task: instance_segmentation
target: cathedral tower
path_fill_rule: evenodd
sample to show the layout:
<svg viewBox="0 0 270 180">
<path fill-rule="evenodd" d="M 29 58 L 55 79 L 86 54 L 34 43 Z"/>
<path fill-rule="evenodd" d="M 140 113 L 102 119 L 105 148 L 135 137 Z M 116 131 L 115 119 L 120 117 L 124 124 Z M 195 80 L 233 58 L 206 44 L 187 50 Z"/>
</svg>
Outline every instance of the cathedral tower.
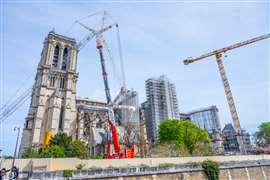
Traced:
<svg viewBox="0 0 270 180">
<path fill-rule="evenodd" d="M 51 31 L 45 39 L 40 61 L 38 65 L 35 81 L 33 88 L 30 107 L 27 115 L 23 132 L 20 150 L 26 147 L 33 147 L 41 145 L 47 132 L 52 132 L 52 134 L 56 134 L 58 132 L 64 132 L 75 137 L 76 133 L 76 82 L 78 77 L 76 72 L 77 58 L 77 48 L 75 39 L 56 34 L 54 31 Z"/>
</svg>

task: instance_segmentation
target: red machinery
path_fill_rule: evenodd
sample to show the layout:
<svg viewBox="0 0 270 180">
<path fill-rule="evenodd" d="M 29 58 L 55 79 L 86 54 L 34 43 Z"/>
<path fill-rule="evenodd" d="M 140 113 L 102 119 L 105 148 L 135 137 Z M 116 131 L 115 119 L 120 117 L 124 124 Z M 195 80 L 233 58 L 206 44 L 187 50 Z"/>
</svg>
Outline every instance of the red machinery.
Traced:
<svg viewBox="0 0 270 180">
<path fill-rule="evenodd" d="M 112 139 L 114 147 L 114 153 L 111 154 L 111 142 L 109 141 L 107 145 L 107 159 L 113 159 L 120 158 L 118 159 L 125 158 L 134 158 L 134 144 L 131 148 L 127 148 L 121 149 L 118 138 L 117 130 L 115 126 L 112 122 L 113 121 L 109 120 L 109 124 L 111 131 Z"/>
<path fill-rule="evenodd" d="M 108 121 L 111 132 L 112 140 L 114 148 L 114 153 L 111 154 L 111 142 L 112 141 L 108 140 L 107 153 L 107 159 L 126 158 L 134 158 L 134 145 L 132 145 L 132 148 L 127 148 L 121 149 L 121 147 L 119 143 L 117 130 L 115 125 L 114 124 L 114 114 L 113 110 L 111 96 L 108 81 L 106 69 L 105 61 L 103 53 L 103 42 L 104 42 L 102 34 L 106 31 L 110 29 L 115 26 L 117 29 L 119 24 L 115 23 L 106 27 L 104 27 L 105 21 L 105 17 L 106 13 L 104 11 L 104 15 L 102 19 L 102 24 L 100 30 L 96 30 L 89 27 L 78 21 L 75 21 L 90 32 L 90 35 L 89 35 L 83 40 L 79 43 L 78 48 L 80 51 L 80 48 L 84 46 L 88 41 L 94 37 L 96 38 L 96 48 L 97 48 L 99 52 L 101 65 L 103 80 L 105 88 L 105 92 L 107 101 L 107 103 L 110 107 L 109 108 L 109 117 Z"/>
</svg>

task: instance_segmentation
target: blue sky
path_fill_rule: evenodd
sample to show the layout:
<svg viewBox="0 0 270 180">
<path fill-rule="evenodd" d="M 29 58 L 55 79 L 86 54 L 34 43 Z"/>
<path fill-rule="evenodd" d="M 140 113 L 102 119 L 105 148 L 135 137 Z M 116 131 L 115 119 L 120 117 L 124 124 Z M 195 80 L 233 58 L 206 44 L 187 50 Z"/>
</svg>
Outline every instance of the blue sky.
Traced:
<svg viewBox="0 0 270 180">
<path fill-rule="evenodd" d="M 222 126 L 226 123 L 231 123 L 231 119 L 217 65 L 213 57 L 204 60 L 187 66 L 183 65 L 182 60 L 190 56 L 194 57 L 228 45 L 264 34 L 269 33 L 269 1 L 263 1 L 171 1 L 147 2 L 133 1 L 128 3 L 123 1 L 105 2 L 95 1 L 91 3 L 87 1 L 11 1 L 2 1 L 1 16 L 2 49 L 1 54 L 1 106 L 12 97 L 18 88 L 23 84 L 23 90 L 33 85 L 37 65 L 39 61 L 44 38 L 53 27 L 57 33 L 75 37 L 78 41 L 88 33 L 76 25 L 71 26 L 75 20 L 93 13 L 104 10 L 108 11 L 119 24 L 122 43 L 127 85 L 139 92 L 140 102 L 145 100 L 144 82 L 147 78 L 159 76 L 165 74 L 176 85 L 180 111 L 185 112 L 199 108 L 215 105 L 219 108 L 219 114 Z M 261 122 L 269 120 L 269 40 L 264 40 L 251 45 L 236 49 L 227 53 L 227 58 L 223 58 L 225 67 L 231 86 L 242 127 L 253 134 Z M 77 86 L 77 95 L 81 97 L 88 97 L 94 99 L 105 99 L 98 54 L 93 40 L 79 53 L 78 66 L 79 78 Z M 28 101 L 1 125 L 0 149 L 4 150 L 3 154 L 11 154 L 14 147 L 16 134 L 13 130 L 14 126 L 23 126 L 30 102 Z M 116 67 L 118 64 L 116 42 L 116 36 L 113 30 L 104 35 L 114 57 Z M 114 73 L 112 63 L 107 57 L 110 76 L 109 78 L 113 93 L 117 92 L 120 83 L 116 79 L 118 73 Z M 84 19 L 84 23 L 90 26 L 96 25 L 99 19 Z"/>
</svg>

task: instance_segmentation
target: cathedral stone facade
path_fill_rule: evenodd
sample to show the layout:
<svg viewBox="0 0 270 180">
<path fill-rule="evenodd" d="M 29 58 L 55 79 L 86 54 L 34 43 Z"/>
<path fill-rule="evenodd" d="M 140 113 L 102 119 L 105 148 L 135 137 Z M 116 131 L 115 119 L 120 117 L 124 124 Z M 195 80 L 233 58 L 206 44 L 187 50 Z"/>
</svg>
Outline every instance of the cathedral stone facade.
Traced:
<svg viewBox="0 0 270 180">
<path fill-rule="evenodd" d="M 47 132 L 51 131 L 53 135 L 59 132 L 64 132 L 76 138 L 77 125 L 76 118 L 77 114 L 76 105 L 76 84 L 78 76 L 76 72 L 77 58 L 77 47 L 75 39 L 56 34 L 54 31 L 51 31 L 45 39 L 40 61 L 38 65 L 37 72 L 31 98 L 31 102 L 28 114 L 25 121 L 20 149 L 21 150 L 27 147 L 36 147 L 41 145 Z"/>
</svg>

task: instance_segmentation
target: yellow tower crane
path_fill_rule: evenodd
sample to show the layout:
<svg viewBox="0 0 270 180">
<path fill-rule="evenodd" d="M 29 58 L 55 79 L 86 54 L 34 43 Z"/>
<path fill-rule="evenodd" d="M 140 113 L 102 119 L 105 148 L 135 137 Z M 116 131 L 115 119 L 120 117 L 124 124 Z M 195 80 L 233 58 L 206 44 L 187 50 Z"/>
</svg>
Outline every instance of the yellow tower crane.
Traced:
<svg viewBox="0 0 270 180">
<path fill-rule="evenodd" d="M 223 84 L 225 92 L 225 93 L 229 107 L 233 122 L 233 125 L 236 131 L 237 135 L 237 140 L 239 145 L 239 149 L 241 154 L 246 154 L 245 148 L 244 147 L 242 133 L 240 123 L 236 109 L 232 94 L 227 76 L 226 75 L 223 63 L 221 58 L 223 53 L 227 52 L 227 51 L 241 47 L 258 41 L 266 39 L 270 37 L 270 33 L 265 35 L 259 36 L 245 41 L 234 44 L 230 46 L 219 49 L 200 56 L 196 58 L 189 58 L 183 61 L 184 64 L 187 65 L 196 61 L 202 60 L 211 56 L 215 56 L 219 70 L 220 74 Z"/>
</svg>

